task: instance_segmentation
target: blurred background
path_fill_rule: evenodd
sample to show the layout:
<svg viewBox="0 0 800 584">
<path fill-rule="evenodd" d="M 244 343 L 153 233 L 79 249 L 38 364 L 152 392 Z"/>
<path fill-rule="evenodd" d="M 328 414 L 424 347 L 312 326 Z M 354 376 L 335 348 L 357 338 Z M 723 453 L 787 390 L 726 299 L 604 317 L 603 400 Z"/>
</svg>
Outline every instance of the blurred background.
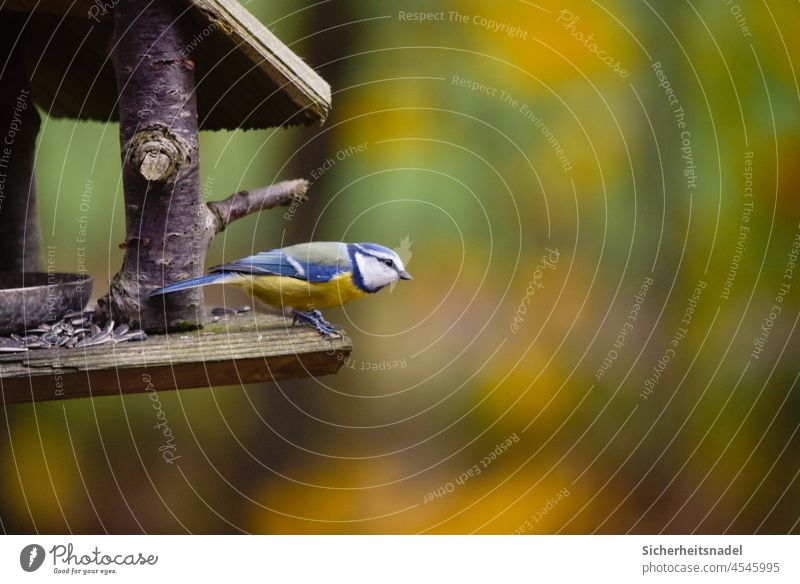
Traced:
<svg viewBox="0 0 800 584">
<path fill-rule="evenodd" d="M 799 235 L 800 141 L 798 5 L 790 2 L 737 0 L 711 3 L 606 1 L 388 2 L 271 0 L 243 4 L 333 86 L 333 113 L 323 127 L 201 134 L 203 197 L 218 200 L 235 191 L 301 176 L 312 180 L 311 199 L 288 218 L 278 209 L 239 221 L 215 241 L 207 260 L 213 265 L 257 251 L 311 239 L 377 242 L 399 250 L 415 280 L 326 314 L 350 333 L 355 350 L 337 375 L 275 384 L 205 388 L 157 394 L 176 444 L 177 464 L 166 464 L 158 450 L 164 441 L 148 394 L 5 407 L 0 435 L 0 518 L 4 532 L 215 533 L 800 533 L 800 390 L 797 386 L 800 282 L 793 245 Z M 121 263 L 124 223 L 117 126 L 43 117 L 36 163 L 42 233 L 59 270 L 74 271 L 81 196 L 91 183 L 87 262 L 98 297 Z M 208 290 L 209 305 L 222 303 L 222 290 Z M 232 291 L 225 291 L 227 303 L 242 304 Z"/>
</svg>

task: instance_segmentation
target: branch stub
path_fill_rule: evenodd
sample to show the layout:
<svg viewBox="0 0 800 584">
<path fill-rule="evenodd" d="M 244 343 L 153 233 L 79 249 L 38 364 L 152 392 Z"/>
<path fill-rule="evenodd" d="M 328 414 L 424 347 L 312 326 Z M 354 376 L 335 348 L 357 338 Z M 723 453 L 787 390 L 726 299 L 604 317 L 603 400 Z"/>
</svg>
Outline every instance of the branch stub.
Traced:
<svg viewBox="0 0 800 584">
<path fill-rule="evenodd" d="M 126 159 L 130 161 L 137 173 L 146 180 L 151 182 L 173 180 L 177 177 L 181 169 L 188 161 L 185 148 L 180 138 L 165 128 L 156 127 L 138 131 L 131 139 L 126 148 Z"/>
</svg>

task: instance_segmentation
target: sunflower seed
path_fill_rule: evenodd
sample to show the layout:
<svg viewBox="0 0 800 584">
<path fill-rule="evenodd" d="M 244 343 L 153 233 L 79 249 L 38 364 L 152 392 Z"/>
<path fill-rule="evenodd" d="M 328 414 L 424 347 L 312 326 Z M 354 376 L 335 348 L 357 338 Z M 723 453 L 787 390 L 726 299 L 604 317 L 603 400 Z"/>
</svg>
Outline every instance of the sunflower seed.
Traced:
<svg viewBox="0 0 800 584">
<path fill-rule="evenodd" d="M 14 346 L 0 346 L 0 353 L 24 352 L 28 352 L 28 348 L 24 347 Z"/>
<path fill-rule="evenodd" d="M 135 330 L 124 334 L 118 342 L 131 341 L 143 341 L 147 340 L 147 336 L 144 331 L 140 330 Z"/>
<path fill-rule="evenodd" d="M 40 349 L 60 347 L 72 348 L 96 346 L 110 342 L 143 341 L 148 338 L 142 330 L 131 330 L 127 324 L 121 324 L 115 327 L 114 321 L 110 320 L 101 327 L 91 322 L 94 314 L 94 309 L 88 309 L 82 312 L 74 311 L 66 313 L 61 319 L 54 322 L 41 323 L 34 328 L 26 329 L 24 335 L 12 334 L 8 337 L 0 337 L 0 353 L 24 352 L 30 349 Z M 234 312 L 227 310 L 226 316 Z"/>
<path fill-rule="evenodd" d="M 48 332 L 50 333 L 43 334 L 40 338 L 41 341 L 50 345 L 53 345 L 57 343 L 59 339 L 59 334 L 52 332 Z"/>
<path fill-rule="evenodd" d="M 0 348 L 5 348 L 12 349 L 16 348 L 18 349 L 23 348 L 21 343 L 14 339 L 7 337 L 0 337 Z"/>
<path fill-rule="evenodd" d="M 103 344 L 112 340 L 111 336 L 107 333 L 103 332 L 101 334 L 87 338 L 82 340 L 76 344 L 76 348 L 81 348 L 99 345 Z"/>
</svg>

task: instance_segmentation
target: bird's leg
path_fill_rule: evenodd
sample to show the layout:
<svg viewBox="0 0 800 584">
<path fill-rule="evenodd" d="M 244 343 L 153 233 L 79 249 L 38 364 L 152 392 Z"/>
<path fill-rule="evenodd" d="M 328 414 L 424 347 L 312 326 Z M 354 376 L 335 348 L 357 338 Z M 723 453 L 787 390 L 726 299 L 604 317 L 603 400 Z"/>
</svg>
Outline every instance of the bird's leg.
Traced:
<svg viewBox="0 0 800 584">
<path fill-rule="evenodd" d="M 334 326 L 327 322 L 319 310 L 315 309 L 307 312 L 296 310 L 292 310 L 293 320 L 293 325 L 300 322 L 312 325 L 321 335 L 333 337 L 341 338 L 341 335 Z"/>
</svg>

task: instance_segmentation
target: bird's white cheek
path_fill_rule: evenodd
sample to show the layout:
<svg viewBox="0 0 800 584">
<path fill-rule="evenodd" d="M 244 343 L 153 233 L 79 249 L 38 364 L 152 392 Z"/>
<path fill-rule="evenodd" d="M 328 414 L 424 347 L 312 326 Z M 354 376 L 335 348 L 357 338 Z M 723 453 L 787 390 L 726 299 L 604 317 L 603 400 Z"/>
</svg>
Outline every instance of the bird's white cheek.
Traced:
<svg viewBox="0 0 800 584">
<path fill-rule="evenodd" d="M 367 288 L 374 290 L 387 286 L 397 279 L 396 272 L 381 263 L 370 258 L 365 258 L 362 256 L 355 257 L 364 282 Z"/>
<path fill-rule="evenodd" d="M 368 286 L 372 288 L 381 288 L 390 284 L 394 279 L 394 271 L 377 268 L 377 269 L 370 270 L 364 279 Z"/>
</svg>

